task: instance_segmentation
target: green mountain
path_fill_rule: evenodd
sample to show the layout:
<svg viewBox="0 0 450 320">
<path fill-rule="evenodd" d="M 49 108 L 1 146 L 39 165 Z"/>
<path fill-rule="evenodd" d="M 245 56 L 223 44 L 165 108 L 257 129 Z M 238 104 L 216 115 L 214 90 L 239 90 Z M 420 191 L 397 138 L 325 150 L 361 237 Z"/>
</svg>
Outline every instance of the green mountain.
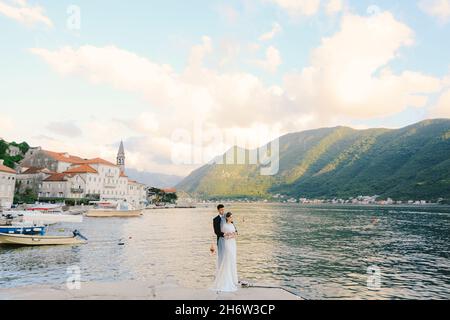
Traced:
<svg viewBox="0 0 450 320">
<path fill-rule="evenodd" d="M 193 172 L 178 185 L 178 189 L 203 198 L 234 198 L 245 197 L 264 198 L 277 194 L 299 197 L 316 198 L 345 198 L 363 195 L 379 195 L 385 198 L 389 197 L 400 200 L 418 199 L 425 200 L 450 199 L 450 119 L 427 120 L 401 129 L 379 129 L 357 130 L 346 127 L 327 128 L 288 134 L 279 138 L 279 151 L 280 169 L 277 175 L 265 176 L 260 174 L 261 165 L 248 164 L 208 164 Z M 248 161 L 249 150 L 244 150 Z M 237 151 L 236 147 L 227 152 Z"/>
</svg>

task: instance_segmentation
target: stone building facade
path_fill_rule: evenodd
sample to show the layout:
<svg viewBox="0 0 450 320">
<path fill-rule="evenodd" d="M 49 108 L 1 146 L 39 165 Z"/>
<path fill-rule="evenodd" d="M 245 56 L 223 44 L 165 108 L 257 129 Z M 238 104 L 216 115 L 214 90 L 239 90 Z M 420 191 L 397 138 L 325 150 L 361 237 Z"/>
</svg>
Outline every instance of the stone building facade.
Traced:
<svg viewBox="0 0 450 320">
<path fill-rule="evenodd" d="M 17 176 L 17 181 L 16 188 L 19 193 L 24 193 L 28 190 L 31 190 L 34 194 L 38 194 L 40 189 L 42 186 L 42 182 L 51 175 L 55 173 L 46 168 L 37 168 L 33 167 L 31 168 L 22 168 L 21 172 Z"/>
<path fill-rule="evenodd" d="M 16 179 L 16 172 L 12 169 L 3 165 L 3 160 L 0 160 L 0 208 L 7 209 L 11 208 L 13 202 L 15 189 Z"/>
</svg>

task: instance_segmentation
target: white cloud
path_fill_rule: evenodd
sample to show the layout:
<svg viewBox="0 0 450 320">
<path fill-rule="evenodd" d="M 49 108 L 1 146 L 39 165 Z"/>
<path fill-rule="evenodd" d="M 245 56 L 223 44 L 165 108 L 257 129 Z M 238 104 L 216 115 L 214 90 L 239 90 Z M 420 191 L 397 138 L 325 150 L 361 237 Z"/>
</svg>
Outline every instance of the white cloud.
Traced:
<svg viewBox="0 0 450 320">
<path fill-rule="evenodd" d="M 267 71 L 272 73 L 276 72 L 278 68 L 282 63 L 282 59 L 280 53 L 278 49 L 272 46 L 270 46 L 266 51 L 266 56 L 264 60 L 259 60 L 255 61 L 256 64 Z"/>
<path fill-rule="evenodd" d="M 124 123 L 131 129 L 141 134 L 151 134 L 155 133 L 159 130 L 160 126 L 157 115 L 151 112 L 145 111 L 134 118 L 130 120 L 120 120 Z"/>
<path fill-rule="evenodd" d="M 450 118 L 450 89 L 447 89 L 440 97 L 436 105 L 431 109 L 430 116 L 433 117 L 437 117 Z"/>
<path fill-rule="evenodd" d="M 282 121 L 283 98 L 278 90 L 269 89 L 255 76 L 249 73 L 237 72 L 222 73 L 205 67 L 202 60 L 213 51 L 212 40 L 205 36 L 200 44 L 193 47 L 186 67 L 182 73 L 175 72 L 168 66 L 155 63 L 150 60 L 113 46 L 105 47 L 83 46 L 79 48 L 65 47 L 54 51 L 41 48 L 30 49 L 33 53 L 45 61 L 58 73 L 65 76 L 73 75 L 82 77 L 94 84 L 109 84 L 118 89 L 141 94 L 149 103 L 149 110 L 136 115 L 131 115 L 129 119 L 113 121 L 109 119 L 94 119 L 86 123 L 80 123 L 81 130 L 85 133 L 89 133 L 89 139 L 92 146 L 119 141 L 124 137 L 138 136 L 145 140 L 170 142 L 172 134 L 176 129 L 184 129 L 192 133 L 194 124 L 198 123 L 207 131 L 214 127 L 228 132 L 229 128 L 237 127 L 244 128 L 260 123 L 273 123 L 274 113 L 279 113 L 278 118 Z M 167 150 L 158 149 L 163 143 L 151 146 L 147 143 L 140 143 L 147 148 L 141 149 L 141 156 L 135 155 L 135 159 L 142 159 L 145 155 L 166 154 Z M 155 171 L 163 165 L 149 158 L 140 165 L 140 169 Z M 278 63 L 268 50 L 267 68 L 277 67 Z M 164 171 L 178 174 L 180 172 Z"/>
<path fill-rule="evenodd" d="M 450 19 L 450 0 L 421 0 L 419 3 L 419 8 L 423 11 L 429 15 L 438 18 L 439 22 L 445 23 L 449 21 Z"/>
<path fill-rule="evenodd" d="M 242 50 L 241 45 L 237 42 L 232 40 L 224 39 L 223 39 L 220 44 L 220 51 L 219 58 L 218 62 L 220 67 L 222 67 L 236 64 L 238 60 L 237 59 L 239 56 Z"/>
<path fill-rule="evenodd" d="M 202 60 L 211 50 L 211 40 L 205 36 L 202 43 L 193 47 L 188 65 L 182 73 L 175 73 L 170 66 L 158 64 L 130 52 L 111 46 L 105 47 L 83 46 L 77 49 L 66 47 L 53 51 L 40 48 L 31 49 L 31 52 L 38 56 L 48 63 L 54 70 L 63 75 L 80 75 L 95 84 L 109 84 L 119 89 L 142 94 L 149 102 L 153 109 L 158 109 L 158 115 L 165 118 L 170 125 L 166 126 L 160 124 L 160 130 L 171 128 L 182 119 L 186 120 L 198 118 L 210 121 L 218 120 L 221 124 L 241 122 L 249 123 L 261 117 L 265 113 L 253 112 L 256 105 L 262 110 L 270 111 L 273 104 L 274 97 L 259 79 L 252 74 L 240 72 L 222 73 L 203 67 Z M 276 68 L 280 62 L 278 50 L 272 47 L 267 52 L 266 68 Z M 234 115 L 240 113 L 236 120 Z"/>
<path fill-rule="evenodd" d="M 311 16 L 316 14 L 319 10 L 321 1 L 319 0 L 268 0 L 276 4 L 287 11 L 290 15 L 298 15 Z"/>
<path fill-rule="evenodd" d="M 276 22 L 274 23 L 273 23 L 271 31 L 268 32 L 261 35 L 259 38 L 260 41 L 267 41 L 273 39 L 276 35 L 282 31 L 282 28 L 280 24 Z"/>
<path fill-rule="evenodd" d="M 43 8 L 39 6 L 32 6 L 28 4 L 26 0 L 14 0 L 7 3 L 4 1 L 0 1 L 0 13 L 8 17 L 26 25 L 30 25 L 42 23 L 48 26 L 48 27 L 52 27 L 53 25 L 52 21 L 46 16 Z"/>
<path fill-rule="evenodd" d="M 237 21 L 239 17 L 239 13 L 235 8 L 228 4 L 220 4 L 216 9 L 220 16 L 226 21 L 231 24 L 236 22 Z"/>
<path fill-rule="evenodd" d="M 47 129 L 52 132 L 59 135 L 70 138 L 78 137 L 82 135 L 82 131 L 81 130 L 74 122 L 68 121 L 57 121 L 49 123 L 46 127 Z"/>
<path fill-rule="evenodd" d="M 412 46 L 414 39 L 413 31 L 406 25 L 398 21 L 388 11 L 369 17 L 363 17 L 355 15 L 345 15 L 342 20 L 340 31 L 328 38 L 323 39 L 321 45 L 313 51 L 310 66 L 305 68 L 299 73 L 293 73 L 285 77 L 285 88 L 288 94 L 296 103 L 304 108 L 325 116 L 334 115 L 343 115 L 356 118 L 366 118 L 387 116 L 400 112 L 409 106 L 418 107 L 424 107 L 427 102 L 427 94 L 438 91 L 440 87 L 440 80 L 414 71 L 405 71 L 399 74 L 392 72 L 389 67 L 389 63 L 399 56 L 399 50 L 406 46 Z"/>
<path fill-rule="evenodd" d="M 172 161 L 172 142 L 170 138 L 157 136 L 149 138 L 144 136 L 140 137 L 136 137 L 125 140 L 124 143 L 127 158 L 126 162 L 128 167 L 143 171 L 157 172 L 185 176 L 199 165 L 174 165 Z M 117 148 L 112 148 L 112 152 L 117 152 Z"/>
<path fill-rule="evenodd" d="M 338 13 L 342 11 L 343 9 L 343 0 L 328 0 L 328 2 L 326 5 L 325 10 L 328 15 L 333 15 Z"/>
<path fill-rule="evenodd" d="M 8 140 L 10 137 L 11 139 L 10 134 L 14 128 L 14 123 L 12 119 L 8 116 L 4 114 L 0 114 L 0 138 L 2 138 Z"/>
<path fill-rule="evenodd" d="M 196 45 L 192 47 L 190 56 L 189 60 L 189 64 L 191 68 L 197 68 L 201 67 L 202 64 L 205 57 L 212 52 L 212 43 L 210 38 L 206 36 L 202 36 L 202 43 L 198 45 Z"/>
<path fill-rule="evenodd" d="M 167 103 L 182 89 L 177 86 L 177 81 L 178 75 L 173 72 L 170 66 L 166 65 L 160 65 L 152 62 L 133 53 L 111 46 L 105 47 L 83 46 L 78 49 L 74 49 L 71 47 L 64 47 L 55 51 L 39 48 L 31 49 L 31 52 L 40 57 L 50 65 L 54 70 L 63 75 L 79 75 L 87 78 L 93 84 L 108 83 L 117 88 L 128 91 L 142 93 L 155 104 L 159 105 Z M 194 61 L 196 56 L 202 53 L 196 49 L 196 52 L 191 60 Z"/>
</svg>

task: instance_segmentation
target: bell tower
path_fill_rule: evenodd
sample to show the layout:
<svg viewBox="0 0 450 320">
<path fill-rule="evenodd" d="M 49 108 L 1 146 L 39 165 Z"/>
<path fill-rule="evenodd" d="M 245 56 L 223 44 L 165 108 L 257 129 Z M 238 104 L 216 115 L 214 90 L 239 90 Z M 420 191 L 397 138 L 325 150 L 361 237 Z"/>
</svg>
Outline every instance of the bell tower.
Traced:
<svg viewBox="0 0 450 320">
<path fill-rule="evenodd" d="M 124 148 L 123 141 L 121 141 L 119 149 L 117 156 L 117 166 L 119 166 L 121 171 L 121 172 L 125 172 L 125 153 Z"/>
</svg>

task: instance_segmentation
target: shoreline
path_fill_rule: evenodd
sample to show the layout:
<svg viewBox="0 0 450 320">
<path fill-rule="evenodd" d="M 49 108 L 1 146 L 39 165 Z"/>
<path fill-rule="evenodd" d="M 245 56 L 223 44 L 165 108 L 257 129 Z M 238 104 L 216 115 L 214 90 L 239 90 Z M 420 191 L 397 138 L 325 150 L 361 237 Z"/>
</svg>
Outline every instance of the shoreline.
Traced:
<svg viewBox="0 0 450 320">
<path fill-rule="evenodd" d="M 400 204 L 364 204 L 342 203 L 306 203 L 284 202 L 251 202 L 229 201 L 223 201 L 224 204 L 231 205 L 240 204 L 249 205 L 253 204 L 276 205 L 289 205 L 301 207 L 316 207 L 323 206 L 350 207 L 369 207 L 398 208 L 446 208 L 450 209 L 450 204 L 439 204 L 435 203 L 419 204 L 406 204 L 408 203 Z M 213 208 L 220 201 L 212 203 L 199 204 L 196 208 Z"/>
<path fill-rule="evenodd" d="M 74 289 L 70 290 L 66 284 L 60 285 L 36 285 L 12 288 L 4 288 L 0 289 L 0 300 L 155 300 L 159 301 L 170 300 L 208 300 L 212 301 L 221 300 L 255 300 L 259 301 L 280 300 L 303 300 L 303 299 L 280 288 L 239 288 L 238 292 L 230 293 L 221 293 L 208 289 L 198 289 L 181 287 L 175 283 L 165 282 L 156 283 L 137 281 L 122 281 L 120 282 L 82 282 L 79 289 Z"/>
</svg>

